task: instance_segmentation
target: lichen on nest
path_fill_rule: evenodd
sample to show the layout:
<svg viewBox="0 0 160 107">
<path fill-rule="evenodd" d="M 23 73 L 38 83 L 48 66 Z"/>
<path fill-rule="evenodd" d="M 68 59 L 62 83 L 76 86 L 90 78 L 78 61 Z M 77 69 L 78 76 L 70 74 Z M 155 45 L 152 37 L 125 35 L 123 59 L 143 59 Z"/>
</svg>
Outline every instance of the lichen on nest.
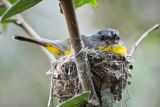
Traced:
<svg viewBox="0 0 160 107">
<path fill-rule="evenodd" d="M 87 54 L 88 60 L 90 65 L 91 73 L 95 88 L 97 94 L 100 100 L 102 95 L 101 94 L 105 89 L 109 89 L 111 94 L 113 95 L 114 100 L 116 100 L 120 101 L 122 98 L 122 92 L 130 82 L 129 82 L 128 78 L 132 76 L 130 72 L 133 67 L 131 62 L 130 57 L 117 55 L 113 53 L 106 52 L 102 52 L 98 50 L 92 49 L 84 49 Z M 53 91 L 53 95 L 62 101 L 64 101 L 68 99 L 81 92 L 82 92 L 82 88 L 79 82 L 78 76 L 77 73 L 76 65 L 74 61 L 74 57 L 70 55 L 70 57 L 58 59 L 56 62 L 51 63 L 51 67 L 53 86 L 52 84 Z"/>
</svg>

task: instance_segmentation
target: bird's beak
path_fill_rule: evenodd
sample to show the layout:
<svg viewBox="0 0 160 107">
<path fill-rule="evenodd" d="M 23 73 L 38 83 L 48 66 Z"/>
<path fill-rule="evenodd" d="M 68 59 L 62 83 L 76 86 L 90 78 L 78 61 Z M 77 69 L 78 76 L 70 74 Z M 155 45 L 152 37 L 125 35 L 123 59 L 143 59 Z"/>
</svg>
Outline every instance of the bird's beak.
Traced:
<svg viewBox="0 0 160 107">
<path fill-rule="evenodd" d="M 115 43 L 115 44 L 119 44 L 121 41 L 120 40 L 116 40 Z"/>
</svg>

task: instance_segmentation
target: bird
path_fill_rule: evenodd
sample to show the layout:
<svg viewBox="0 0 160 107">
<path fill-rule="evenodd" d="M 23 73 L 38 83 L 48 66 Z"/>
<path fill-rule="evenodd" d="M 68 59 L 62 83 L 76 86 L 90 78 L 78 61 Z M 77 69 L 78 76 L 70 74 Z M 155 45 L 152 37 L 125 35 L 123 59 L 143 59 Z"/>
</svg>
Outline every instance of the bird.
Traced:
<svg viewBox="0 0 160 107">
<path fill-rule="evenodd" d="M 115 29 L 111 28 L 105 28 L 107 29 L 103 29 L 94 34 L 90 36 L 81 35 L 84 45 L 84 47 L 88 47 L 86 48 L 91 49 L 93 48 L 99 50 L 103 52 L 108 52 L 123 56 L 125 56 L 127 53 L 127 49 L 122 41 L 120 40 L 119 31 Z M 24 36 L 14 35 L 14 37 L 13 38 L 17 40 L 29 42 L 34 43 L 40 45 L 44 47 L 56 58 L 58 58 L 62 56 L 67 57 L 73 55 L 73 51 L 69 37 L 68 39 L 58 40 L 42 39 L 37 39 L 32 37 L 28 37 Z"/>
</svg>

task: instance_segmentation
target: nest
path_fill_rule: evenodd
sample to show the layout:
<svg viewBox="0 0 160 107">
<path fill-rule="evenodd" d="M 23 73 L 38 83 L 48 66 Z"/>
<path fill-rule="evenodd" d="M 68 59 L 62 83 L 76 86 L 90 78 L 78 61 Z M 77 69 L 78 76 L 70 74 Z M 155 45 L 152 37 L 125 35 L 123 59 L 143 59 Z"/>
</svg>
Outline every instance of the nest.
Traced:
<svg viewBox="0 0 160 107">
<path fill-rule="evenodd" d="M 86 51 L 88 59 L 90 65 L 91 73 L 96 92 L 100 100 L 102 95 L 101 94 L 105 89 L 109 89 L 111 94 L 113 95 L 114 100 L 116 100 L 120 101 L 122 98 L 122 92 L 130 82 L 128 80 L 129 76 L 130 78 L 131 76 L 130 72 L 133 67 L 129 57 L 125 56 L 115 55 L 117 54 L 103 52 L 93 49 L 88 49 L 84 50 Z M 79 82 L 77 71 L 73 56 L 71 56 L 67 58 L 61 58 L 55 62 L 51 64 L 52 79 L 53 83 L 52 82 L 53 93 L 54 97 L 56 97 L 61 101 L 59 102 L 64 101 L 76 95 L 77 94 L 82 92 L 82 88 Z"/>
</svg>

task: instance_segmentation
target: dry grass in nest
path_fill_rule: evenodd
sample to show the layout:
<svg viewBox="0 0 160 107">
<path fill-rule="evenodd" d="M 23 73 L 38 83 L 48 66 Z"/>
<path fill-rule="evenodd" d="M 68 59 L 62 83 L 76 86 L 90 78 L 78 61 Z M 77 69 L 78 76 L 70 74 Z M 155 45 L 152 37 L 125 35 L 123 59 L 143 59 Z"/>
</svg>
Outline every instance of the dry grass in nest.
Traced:
<svg viewBox="0 0 160 107">
<path fill-rule="evenodd" d="M 93 49 L 87 49 L 85 50 L 87 53 L 88 59 L 90 66 L 92 78 L 93 80 L 97 95 L 98 95 L 99 99 L 101 99 L 101 93 L 107 89 L 109 89 L 111 94 L 113 95 L 114 100 L 118 100 L 118 101 L 122 99 L 122 92 L 129 83 L 128 78 L 131 77 L 130 70 L 131 72 L 132 67 L 133 67 L 129 57 L 125 56 L 116 55 L 112 53 L 106 53 Z M 78 78 L 77 71 L 73 56 L 66 58 L 61 58 L 57 61 L 51 64 L 51 69 L 53 77 L 52 79 L 53 83 L 52 82 L 53 94 L 54 96 L 60 99 L 60 101 L 64 101 L 68 99 L 81 92 L 82 92 L 82 88 L 79 82 Z"/>
</svg>

